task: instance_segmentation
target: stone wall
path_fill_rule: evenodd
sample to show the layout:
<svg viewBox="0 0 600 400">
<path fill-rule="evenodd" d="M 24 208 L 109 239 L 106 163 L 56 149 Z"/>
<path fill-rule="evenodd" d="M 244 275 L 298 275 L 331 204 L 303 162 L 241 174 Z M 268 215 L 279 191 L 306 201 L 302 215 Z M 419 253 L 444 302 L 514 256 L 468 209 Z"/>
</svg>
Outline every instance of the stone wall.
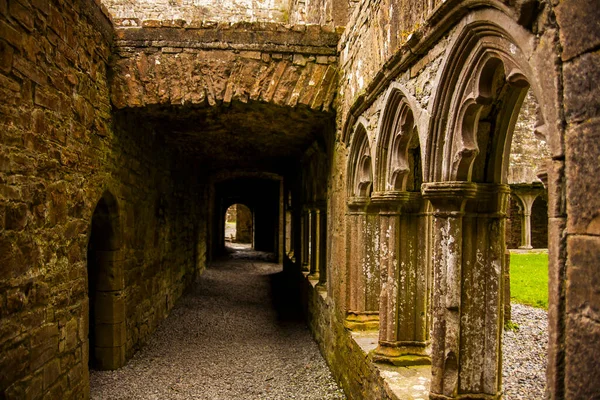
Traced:
<svg viewBox="0 0 600 400">
<path fill-rule="evenodd" d="M 126 115 L 112 116 L 107 69 L 112 41 L 112 26 L 95 2 L 0 1 L 0 91 L 4 99 L 0 107 L 0 312 L 0 398 L 36 398 L 45 393 L 50 398 L 84 398 L 88 396 L 88 309 L 86 257 L 92 214 L 103 193 L 110 192 L 117 204 L 121 244 L 115 263 L 121 265 L 125 291 L 122 309 L 126 316 L 126 327 L 118 338 L 125 354 L 118 357 L 121 362 L 142 344 L 204 264 L 204 246 L 196 244 L 205 239 L 205 231 L 200 223 L 202 214 L 193 189 L 198 185 L 175 173 L 188 165 L 163 146 L 159 138 L 147 135 L 151 130 Z M 122 322 L 124 315 L 112 315 L 113 322 Z"/>
<path fill-rule="evenodd" d="M 142 21 L 178 21 L 196 24 L 208 21 L 228 22 L 233 23 L 242 21 L 253 22 L 276 22 L 285 23 L 288 19 L 288 0 L 221 0 L 217 1 L 207 0 L 101 0 L 108 10 L 116 25 L 131 26 L 141 25 Z"/>
<path fill-rule="evenodd" d="M 358 3 L 358 0 L 345 0 L 341 1 L 331 0 L 293 0 L 290 5 L 289 20 L 290 24 L 315 24 L 323 26 L 332 26 L 334 27 L 345 26 L 351 13 Z"/>
<path fill-rule="evenodd" d="M 548 176 L 556 186 L 556 193 L 549 194 L 550 237 L 562 237 L 550 245 L 553 251 L 561 256 L 550 264 L 550 299 L 549 318 L 551 351 L 548 371 L 550 388 L 555 398 L 587 398 L 599 395 L 600 372 L 597 355 L 600 351 L 600 298 L 598 289 L 600 280 L 600 203 L 600 182 L 597 165 L 600 158 L 600 93 L 597 89 L 600 79 L 599 62 L 600 30 L 597 25 L 600 18 L 600 9 L 594 0 L 573 1 L 561 1 L 556 7 L 557 24 L 560 30 L 561 56 L 562 64 L 560 68 L 564 84 L 564 115 L 565 131 L 562 137 L 560 157 L 555 157 Z"/>
<path fill-rule="evenodd" d="M 403 5 L 374 1 L 362 1 L 354 11 L 340 42 L 340 67 L 342 71 L 338 109 L 338 133 L 328 198 L 328 236 L 332 241 L 328 266 L 333 284 L 328 294 L 333 296 L 336 309 L 343 309 L 345 288 L 349 284 L 346 266 L 346 227 L 333 221 L 347 221 L 343 211 L 346 200 L 348 146 L 358 125 L 365 128 L 373 149 L 379 133 L 385 94 L 395 85 L 405 93 L 411 106 L 416 112 L 422 151 L 434 140 L 444 140 L 444 137 L 432 137 L 436 125 L 447 116 L 437 114 L 441 94 L 438 88 L 449 83 L 440 81 L 445 70 L 434 68 L 436 62 L 451 71 L 456 64 L 446 65 L 456 27 L 476 20 L 475 14 L 492 16 L 491 9 L 502 10 L 487 20 L 504 28 L 511 26 L 512 39 L 527 52 L 526 61 L 521 65 L 539 98 L 541 111 L 545 119 L 536 130 L 545 137 L 548 147 L 549 218 L 550 332 L 548 382 L 551 398 L 594 397 L 600 389 L 591 379 L 598 381 L 593 354 L 597 353 L 598 329 L 597 291 L 591 289 L 597 277 L 593 266 L 598 263 L 598 211 L 600 207 L 593 193 L 598 192 L 593 170 L 599 153 L 594 134 L 598 129 L 598 93 L 590 88 L 598 86 L 597 47 L 600 42 L 599 29 L 595 26 L 578 35 L 576 26 L 594 25 L 598 11 L 589 1 L 552 2 L 477 1 L 415 2 Z M 425 161 L 424 180 L 434 179 L 436 164 L 452 162 L 439 156 Z M 445 372 L 434 369 L 433 376 L 439 391 L 432 396 L 453 395 L 452 389 L 440 386 Z M 442 341 L 440 346 L 448 346 L 434 321 L 433 342 Z M 459 328 L 474 335 L 476 328 L 465 325 Z M 507 52 L 519 53 L 518 47 L 506 46 Z M 459 286 L 458 291 L 471 290 L 466 286 Z M 440 257 L 435 264 L 447 265 Z M 437 362 L 438 368 L 443 367 L 441 357 Z M 470 389 L 459 387 L 460 394 Z M 472 306 L 464 303 L 461 311 Z M 445 273 L 438 269 L 433 276 Z M 433 207 L 447 206 L 441 202 Z M 461 236 L 447 236 L 456 239 L 461 240 Z M 433 302 L 441 293 L 436 291 Z"/>
<path fill-rule="evenodd" d="M 521 108 L 518 119 L 515 126 L 511 144 L 510 160 L 508 182 L 511 183 L 530 183 L 539 181 L 537 174 L 546 170 L 546 162 L 550 157 L 550 153 L 545 138 L 540 134 L 535 133 L 537 114 L 539 111 L 539 107 L 533 93 L 529 91 Z"/>
<path fill-rule="evenodd" d="M 38 1 L 30 3 L 0 1 L 0 90 L 2 94 L 0 140 L 0 265 L 2 269 L 0 284 L 1 321 L 0 326 L 0 395 L 7 398 L 34 398 L 46 392 L 52 397 L 84 397 L 88 390 L 86 345 L 87 337 L 86 253 L 89 225 L 94 207 L 100 196 L 100 182 L 110 177 L 100 161 L 108 154 L 111 120 L 106 67 L 110 56 L 111 28 L 107 19 L 92 0 L 72 3 Z"/>
</svg>

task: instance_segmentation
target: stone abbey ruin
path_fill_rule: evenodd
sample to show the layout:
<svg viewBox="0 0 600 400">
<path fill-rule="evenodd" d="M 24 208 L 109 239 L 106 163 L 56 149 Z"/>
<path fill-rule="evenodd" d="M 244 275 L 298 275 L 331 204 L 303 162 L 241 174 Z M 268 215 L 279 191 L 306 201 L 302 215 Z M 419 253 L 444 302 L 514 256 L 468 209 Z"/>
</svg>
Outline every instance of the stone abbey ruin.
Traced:
<svg viewBox="0 0 600 400">
<path fill-rule="evenodd" d="M 596 0 L 259 0 L 0 0 L 0 399 L 70 399 L 90 397 L 89 369 L 119 369 L 143 346 L 186 289 L 224 249 L 225 212 L 232 204 L 243 204 L 252 211 L 252 247 L 273 253 L 302 286 L 309 326 L 337 381 L 351 399 L 498 399 L 502 397 L 502 334 L 506 301 L 507 247 L 549 247 L 549 340 L 546 382 L 549 399 L 590 399 L 600 397 L 600 11 Z M 543 199 L 541 214 L 531 217 L 537 196 Z M 518 130 L 528 132 L 533 140 L 517 140 Z M 543 231 L 539 245 L 532 233 Z"/>
</svg>

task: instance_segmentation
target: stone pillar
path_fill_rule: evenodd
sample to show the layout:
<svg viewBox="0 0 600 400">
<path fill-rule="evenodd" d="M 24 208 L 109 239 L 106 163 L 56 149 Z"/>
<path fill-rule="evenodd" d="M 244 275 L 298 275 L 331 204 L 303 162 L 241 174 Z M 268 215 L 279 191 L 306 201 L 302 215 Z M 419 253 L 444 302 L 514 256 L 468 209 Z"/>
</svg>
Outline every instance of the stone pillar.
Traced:
<svg viewBox="0 0 600 400">
<path fill-rule="evenodd" d="M 308 210 L 303 210 L 301 218 L 301 265 L 302 271 L 308 272 L 310 269 L 310 258 L 309 254 L 310 238 L 310 216 Z"/>
<path fill-rule="evenodd" d="M 531 217 L 532 207 L 534 202 L 538 195 L 537 192 L 530 193 L 518 191 L 515 191 L 514 194 L 521 200 L 523 207 L 523 211 L 521 223 L 521 246 L 518 248 L 525 249 L 532 249 L 531 240 Z"/>
<path fill-rule="evenodd" d="M 379 344 L 373 355 L 374 360 L 399 365 L 421 365 L 430 363 L 427 346 L 428 336 L 428 314 L 427 309 L 428 291 L 428 241 L 429 231 L 426 216 L 420 213 L 422 201 L 420 193 L 398 192 L 373 194 L 373 201 L 380 206 L 380 256 L 381 278 Z"/>
<path fill-rule="evenodd" d="M 504 274 L 504 321 L 505 323 L 511 321 L 512 315 L 511 301 L 510 280 L 510 252 L 508 249 L 505 251 L 505 255 Z"/>
<path fill-rule="evenodd" d="M 320 276 L 319 243 L 319 237 L 320 211 L 317 209 L 312 209 L 309 211 L 310 225 L 311 228 L 310 233 L 310 272 L 308 278 L 314 280 L 319 280 Z"/>
<path fill-rule="evenodd" d="M 369 198 L 356 198 L 349 201 L 348 208 L 348 258 L 347 263 L 348 267 L 347 286 L 347 312 L 345 326 L 353 330 L 369 330 L 378 328 L 379 316 L 380 275 L 379 266 L 379 230 L 377 225 L 378 215 L 374 212 L 373 207 L 369 208 Z"/>
<path fill-rule="evenodd" d="M 317 288 L 321 290 L 326 290 L 327 276 L 327 259 L 326 255 L 327 247 L 327 221 L 325 207 L 316 210 L 317 232 L 317 243 L 316 247 L 317 251 L 317 266 L 319 273 L 319 281 Z"/>
<path fill-rule="evenodd" d="M 430 200 L 434 209 L 434 234 L 433 251 L 434 285 L 432 347 L 432 378 L 430 399 L 443 399 L 469 397 L 496 399 L 501 397 L 501 338 L 503 318 L 503 279 L 505 249 L 504 236 L 504 223 L 507 199 L 511 189 L 506 185 L 486 184 L 475 184 L 468 182 L 443 182 L 423 184 L 423 195 Z"/>
</svg>

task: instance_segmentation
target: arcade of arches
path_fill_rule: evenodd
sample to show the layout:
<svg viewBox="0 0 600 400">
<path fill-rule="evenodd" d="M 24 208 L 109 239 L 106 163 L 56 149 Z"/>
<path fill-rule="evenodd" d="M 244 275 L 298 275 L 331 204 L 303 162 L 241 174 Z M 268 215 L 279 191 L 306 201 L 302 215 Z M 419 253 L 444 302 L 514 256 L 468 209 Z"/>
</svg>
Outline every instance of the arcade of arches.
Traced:
<svg viewBox="0 0 600 400">
<path fill-rule="evenodd" d="M 124 0 L 0 0 L 0 341 L 0 398 L 89 398 L 89 369 L 119 369 L 142 347 L 188 287 L 225 248 L 226 211 L 234 204 L 246 205 L 251 223 L 252 248 L 273 253 L 303 288 L 309 326 L 333 374 L 350 399 L 498 399 L 502 397 L 502 334 L 506 300 L 507 247 L 547 247 L 549 256 L 549 333 L 546 397 L 556 400 L 600 397 L 600 182 L 597 175 L 600 156 L 600 8 L 591 0 L 376 0 L 273 3 L 276 9 L 203 8 L 199 2 L 145 1 L 130 10 Z"/>
</svg>

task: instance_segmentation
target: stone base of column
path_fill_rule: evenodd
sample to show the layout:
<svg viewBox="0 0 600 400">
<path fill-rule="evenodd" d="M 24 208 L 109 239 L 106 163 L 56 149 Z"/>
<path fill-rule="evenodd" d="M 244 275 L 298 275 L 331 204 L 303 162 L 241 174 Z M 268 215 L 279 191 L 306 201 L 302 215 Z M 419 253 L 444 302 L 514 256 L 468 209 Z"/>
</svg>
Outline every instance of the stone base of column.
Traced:
<svg viewBox="0 0 600 400">
<path fill-rule="evenodd" d="M 319 281 L 315 287 L 316 290 L 319 291 L 327 291 L 327 286 L 326 282 Z"/>
<path fill-rule="evenodd" d="M 320 278 L 320 276 L 319 272 L 312 272 L 306 277 L 310 280 L 317 280 L 317 282 Z"/>
<path fill-rule="evenodd" d="M 301 269 L 303 272 L 307 272 L 311 269 L 310 268 L 309 264 L 302 264 Z"/>
<path fill-rule="evenodd" d="M 379 313 L 374 311 L 372 312 L 354 312 L 348 311 L 343 325 L 348 329 L 354 331 L 358 331 L 379 330 Z"/>
<path fill-rule="evenodd" d="M 429 354 L 427 354 L 427 348 L 425 343 L 417 342 L 381 342 L 380 340 L 378 347 L 371 353 L 372 361 L 390 364 L 397 366 L 431 365 L 431 358 Z"/>
</svg>

